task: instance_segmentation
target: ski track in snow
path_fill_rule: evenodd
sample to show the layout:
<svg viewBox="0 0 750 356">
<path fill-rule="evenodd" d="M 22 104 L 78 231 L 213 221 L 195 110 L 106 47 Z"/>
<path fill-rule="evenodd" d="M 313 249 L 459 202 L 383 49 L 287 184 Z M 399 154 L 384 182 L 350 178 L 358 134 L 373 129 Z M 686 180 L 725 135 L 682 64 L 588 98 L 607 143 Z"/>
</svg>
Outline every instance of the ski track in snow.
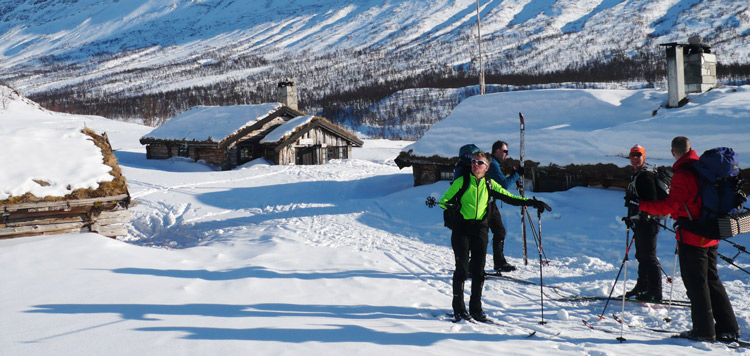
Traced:
<svg viewBox="0 0 750 356">
<path fill-rule="evenodd" d="M 359 220 L 365 215 L 383 225 L 400 223 L 375 200 L 353 200 L 342 204 L 336 208 L 346 211 L 359 211 L 347 214 L 328 214 L 268 220 L 255 227 L 246 226 L 251 230 L 273 229 L 271 234 L 285 236 L 297 236 L 309 245 L 336 248 L 347 248 L 353 251 L 379 251 L 403 270 L 428 288 L 445 297 L 447 313 L 452 293 L 452 281 L 453 259 L 452 252 L 448 246 L 427 245 L 408 236 L 394 236 L 386 230 L 362 224 Z M 537 325 L 535 320 L 528 320 L 528 314 L 538 314 L 540 289 L 538 285 L 522 285 L 512 281 L 488 278 L 485 283 L 484 300 L 485 311 L 500 324 L 492 325 L 459 323 L 447 326 L 452 332 L 463 331 L 511 335 L 527 335 L 534 330 L 539 337 L 555 340 L 563 340 L 565 329 L 581 330 L 585 328 L 576 317 L 563 321 L 564 327 L 556 320 L 557 327 Z M 191 204 L 173 204 L 145 199 L 157 191 L 149 190 L 150 194 L 139 194 L 139 201 L 150 208 L 152 221 L 155 225 L 163 224 L 153 232 L 170 231 L 171 237 L 183 231 L 196 235 L 205 235 L 211 233 L 211 227 L 205 230 L 185 229 L 193 222 L 237 212 L 226 212 L 200 215 L 190 219 L 185 218 L 186 213 L 191 210 Z M 603 304 L 596 302 L 557 302 L 548 299 L 562 296 L 558 289 L 547 287 L 545 291 L 545 316 L 548 320 L 559 308 L 572 309 L 583 315 L 594 316 L 591 310 Z M 270 205 L 261 211 L 240 210 L 249 217 L 259 214 L 289 213 L 306 208 L 304 204 Z M 158 187 L 159 191 L 174 191 L 185 188 L 231 181 L 231 179 Z M 248 183 L 286 173 L 287 169 L 282 171 L 244 178 Z M 523 272 L 523 277 L 533 281 L 538 269 L 533 268 L 533 257 L 530 268 Z M 448 316 L 430 315 L 424 317 L 448 321 Z M 639 333 L 638 337 L 653 338 L 653 333 Z M 650 314 L 659 313 L 656 309 L 642 308 Z M 610 303 L 610 311 L 617 311 L 614 305 Z M 602 330 L 591 330 L 592 334 L 602 333 Z M 405 228 L 406 233 L 414 233 L 409 228 Z M 142 235 L 148 235 L 149 231 L 141 231 Z M 628 331 L 631 338 L 634 332 Z M 487 257 L 490 265 L 491 255 Z M 466 283 L 468 292 L 470 283 Z"/>
</svg>

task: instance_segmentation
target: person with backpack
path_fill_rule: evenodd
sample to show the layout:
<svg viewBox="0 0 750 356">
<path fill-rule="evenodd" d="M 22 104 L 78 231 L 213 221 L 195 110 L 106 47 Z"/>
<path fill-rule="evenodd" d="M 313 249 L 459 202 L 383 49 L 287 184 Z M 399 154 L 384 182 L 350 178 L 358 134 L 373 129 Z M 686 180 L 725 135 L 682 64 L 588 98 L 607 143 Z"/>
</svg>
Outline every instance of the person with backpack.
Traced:
<svg viewBox="0 0 750 356">
<path fill-rule="evenodd" d="M 650 201 L 657 200 L 656 173 L 646 166 L 646 149 L 642 146 L 637 144 L 630 149 L 629 158 L 633 171 L 625 196 L 625 205 L 628 209 L 625 221 L 634 232 L 633 238 L 635 242 L 635 256 L 638 262 L 638 277 L 635 287 L 624 295 L 628 298 L 635 297 L 635 299 L 652 302 L 658 302 L 662 300 L 662 291 L 661 268 L 659 261 L 656 255 L 657 241 L 659 230 L 659 222 L 657 217 L 639 210 L 638 206 L 641 201 Z"/>
<path fill-rule="evenodd" d="M 680 334 L 681 337 L 702 341 L 733 341 L 739 339 L 740 331 L 732 306 L 717 272 L 718 240 L 711 240 L 682 228 L 678 225 L 675 236 L 678 243 L 679 263 L 683 281 L 691 304 L 691 316 L 693 328 Z M 700 218 L 702 211 L 699 181 L 692 166 L 699 160 L 697 153 L 692 149 L 688 137 L 678 136 L 671 141 L 671 151 L 675 161 L 673 168 L 674 173 L 669 194 L 665 199 L 654 201 L 641 201 L 639 205 L 640 210 L 650 214 L 659 215 L 671 214 L 673 219 L 687 218 L 691 220 Z"/>
<path fill-rule="evenodd" d="M 516 267 L 508 263 L 504 255 L 504 243 L 506 235 L 506 231 L 501 214 L 494 200 L 490 206 L 489 227 L 492 233 L 493 265 L 493 270 L 498 273 L 515 271 Z M 507 176 L 501 171 L 500 164 L 507 157 L 509 152 L 507 143 L 503 141 L 497 141 L 493 143 L 491 150 L 491 162 L 487 173 L 491 179 L 500 184 L 503 188 L 507 190 L 516 183 L 520 176 L 524 174 L 523 167 L 515 167 L 512 173 Z M 457 164 L 454 174 L 454 180 L 458 178 L 468 166 L 461 164 Z"/>
<path fill-rule="evenodd" d="M 471 165 L 471 172 L 466 172 L 455 180 L 441 198 L 439 204 L 444 209 L 457 209 L 455 221 L 445 222 L 452 228 L 451 241 L 456 265 L 453 277 L 453 295 L 452 306 L 456 320 L 476 320 L 482 322 L 492 322 L 483 311 L 481 298 L 484 281 L 484 269 L 488 239 L 488 210 L 490 203 L 490 196 L 514 206 L 532 206 L 541 211 L 552 209 L 547 204 L 534 198 L 529 199 L 513 195 L 506 190 L 498 183 L 486 176 L 491 158 L 489 154 L 479 151 L 472 154 Z M 464 284 L 470 274 L 472 279 L 469 307 L 470 313 L 467 313 L 464 298 Z"/>
</svg>

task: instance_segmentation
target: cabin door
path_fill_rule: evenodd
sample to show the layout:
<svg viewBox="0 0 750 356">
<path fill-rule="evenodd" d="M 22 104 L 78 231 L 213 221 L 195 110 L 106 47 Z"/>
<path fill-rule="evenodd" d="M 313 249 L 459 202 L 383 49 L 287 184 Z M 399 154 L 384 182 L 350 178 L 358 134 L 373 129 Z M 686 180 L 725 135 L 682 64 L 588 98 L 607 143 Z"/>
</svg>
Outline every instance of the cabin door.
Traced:
<svg viewBox="0 0 750 356">
<path fill-rule="evenodd" d="M 297 147 L 296 164 L 299 165 L 312 165 L 317 164 L 317 160 L 314 158 L 316 157 L 315 152 L 316 152 L 315 147 Z"/>
</svg>

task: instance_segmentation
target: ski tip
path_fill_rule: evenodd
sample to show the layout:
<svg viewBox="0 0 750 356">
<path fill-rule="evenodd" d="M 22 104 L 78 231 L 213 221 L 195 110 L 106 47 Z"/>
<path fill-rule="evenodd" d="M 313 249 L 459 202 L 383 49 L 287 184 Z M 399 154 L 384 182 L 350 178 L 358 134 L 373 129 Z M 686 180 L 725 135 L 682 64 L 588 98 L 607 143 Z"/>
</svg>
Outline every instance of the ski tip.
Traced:
<svg viewBox="0 0 750 356">
<path fill-rule="evenodd" d="M 532 337 L 532 336 L 536 335 L 537 331 L 532 331 L 529 335 L 525 336 L 528 338 Z"/>
</svg>

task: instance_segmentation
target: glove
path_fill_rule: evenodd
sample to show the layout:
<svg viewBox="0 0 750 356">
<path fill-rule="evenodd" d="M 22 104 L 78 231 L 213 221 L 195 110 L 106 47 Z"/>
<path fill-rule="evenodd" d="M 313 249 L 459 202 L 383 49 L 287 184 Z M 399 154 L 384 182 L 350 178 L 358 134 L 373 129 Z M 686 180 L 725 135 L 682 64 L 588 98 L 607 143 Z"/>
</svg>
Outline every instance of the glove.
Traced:
<svg viewBox="0 0 750 356">
<path fill-rule="evenodd" d="M 537 209 L 539 213 L 541 213 L 545 211 L 551 211 L 551 207 L 547 204 L 541 200 L 537 200 L 535 197 L 531 199 L 531 206 L 532 206 Z"/>
<path fill-rule="evenodd" d="M 639 201 L 635 199 L 626 199 L 625 204 L 626 207 L 631 208 L 635 210 L 638 210 L 639 208 Z"/>
<path fill-rule="evenodd" d="M 633 229 L 634 227 L 634 222 L 628 217 L 623 217 L 622 220 L 626 225 L 628 228 Z"/>
<path fill-rule="evenodd" d="M 524 167 L 520 166 L 516 167 L 514 165 L 513 170 L 513 171 L 517 173 L 519 176 L 523 177 L 525 173 L 525 171 Z"/>
</svg>

